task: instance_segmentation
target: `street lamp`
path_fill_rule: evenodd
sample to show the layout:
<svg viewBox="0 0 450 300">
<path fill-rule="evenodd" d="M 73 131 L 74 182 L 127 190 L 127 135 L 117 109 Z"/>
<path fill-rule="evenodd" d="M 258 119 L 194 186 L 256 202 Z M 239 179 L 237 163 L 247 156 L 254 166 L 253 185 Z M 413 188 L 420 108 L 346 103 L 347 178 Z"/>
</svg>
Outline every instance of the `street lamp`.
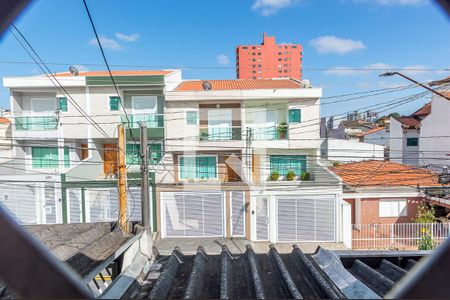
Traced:
<svg viewBox="0 0 450 300">
<path fill-rule="evenodd" d="M 448 100 L 450 100 L 450 97 L 447 96 L 434 89 L 431 88 L 413 79 L 401 73 L 395 71 L 395 72 L 388 71 L 388 72 L 378 75 L 381 77 L 388 77 L 396 75 L 398 75 L 420 86 L 430 91 L 435 94 L 440 96 Z"/>
</svg>

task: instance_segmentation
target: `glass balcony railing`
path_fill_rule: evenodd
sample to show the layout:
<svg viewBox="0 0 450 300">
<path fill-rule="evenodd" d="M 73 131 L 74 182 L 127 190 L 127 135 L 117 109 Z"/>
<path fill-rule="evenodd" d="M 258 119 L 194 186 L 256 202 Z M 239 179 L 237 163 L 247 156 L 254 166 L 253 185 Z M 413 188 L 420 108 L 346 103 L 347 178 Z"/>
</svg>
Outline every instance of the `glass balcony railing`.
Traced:
<svg viewBox="0 0 450 300">
<path fill-rule="evenodd" d="M 135 114 L 133 115 L 128 115 L 129 121 L 129 127 L 133 129 L 135 129 L 139 128 L 140 124 L 142 122 L 146 124 L 147 128 L 163 128 L 164 126 L 164 115 L 162 114 Z M 126 115 L 121 117 L 122 123 L 126 125 L 128 122 Z"/>
<path fill-rule="evenodd" d="M 269 125 L 271 126 L 263 125 L 264 126 L 258 125 L 248 126 L 249 129 L 253 140 L 285 140 L 289 139 L 288 134 L 289 133 L 288 126 L 287 124 L 279 124 L 277 125 Z"/>
<path fill-rule="evenodd" d="M 16 130 L 56 130 L 58 125 L 58 122 L 56 117 L 52 116 L 29 116 L 25 117 L 16 117 L 15 120 L 15 126 Z"/>
<path fill-rule="evenodd" d="M 210 126 L 208 127 L 200 128 L 200 141 L 219 141 L 238 140 L 242 140 L 242 130 L 240 126 Z"/>
</svg>

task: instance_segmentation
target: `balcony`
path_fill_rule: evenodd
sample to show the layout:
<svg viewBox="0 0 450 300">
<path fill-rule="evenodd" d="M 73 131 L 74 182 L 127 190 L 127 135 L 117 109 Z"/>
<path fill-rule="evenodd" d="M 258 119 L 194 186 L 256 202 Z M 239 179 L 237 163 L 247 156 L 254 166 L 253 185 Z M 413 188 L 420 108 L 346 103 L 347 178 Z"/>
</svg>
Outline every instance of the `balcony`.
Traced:
<svg viewBox="0 0 450 300">
<path fill-rule="evenodd" d="M 252 140 L 257 140 L 255 141 L 264 140 L 288 140 L 289 138 L 289 134 L 288 125 L 285 123 L 281 123 L 277 125 L 254 125 L 248 126 L 251 132 L 252 136 Z"/>
<path fill-rule="evenodd" d="M 242 131 L 241 126 L 220 126 L 214 127 L 208 126 L 210 127 L 206 127 L 200 128 L 200 138 L 199 136 L 200 141 L 221 141 L 242 140 Z"/>
<path fill-rule="evenodd" d="M 125 128 L 126 132 L 127 138 L 134 136 L 134 137 L 139 136 L 139 129 L 140 123 L 145 123 L 147 127 L 147 134 L 149 138 L 158 139 L 164 137 L 164 114 L 135 114 L 133 115 L 128 115 L 128 120 L 126 116 L 122 116 L 121 121 Z"/>
<path fill-rule="evenodd" d="M 15 117 L 15 129 L 18 131 L 39 131 L 56 130 L 58 126 L 58 122 L 56 117 L 52 116 L 29 116 L 25 117 Z"/>
</svg>

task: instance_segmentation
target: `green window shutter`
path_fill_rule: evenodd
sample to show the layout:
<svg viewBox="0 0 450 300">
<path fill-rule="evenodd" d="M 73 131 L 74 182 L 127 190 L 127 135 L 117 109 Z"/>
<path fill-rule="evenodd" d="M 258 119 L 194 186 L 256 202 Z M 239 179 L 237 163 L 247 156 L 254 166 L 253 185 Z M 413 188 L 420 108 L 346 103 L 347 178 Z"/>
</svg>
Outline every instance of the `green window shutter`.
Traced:
<svg viewBox="0 0 450 300">
<path fill-rule="evenodd" d="M 407 138 L 407 146 L 418 146 L 419 141 L 418 138 Z"/>
<path fill-rule="evenodd" d="M 299 109 L 290 109 L 289 112 L 289 123 L 300 123 L 301 121 L 301 110 Z"/>
<path fill-rule="evenodd" d="M 65 168 L 69 168 L 70 166 L 70 151 L 69 147 L 65 146 L 64 149 L 64 166 Z"/>
<path fill-rule="evenodd" d="M 110 111 L 118 111 L 119 109 L 119 104 L 120 102 L 119 97 L 115 96 L 111 96 L 110 98 L 109 96 L 109 105 Z"/>
<path fill-rule="evenodd" d="M 58 166 L 58 150 L 57 148 L 45 147 L 32 147 L 32 168 L 57 168 Z"/>
<path fill-rule="evenodd" d="M 196 167 L 197 174 L 197 178 L 202 179 L 210 179 L 215 178 L 217 177 L 216 162 L 216 157 L 212 156 L 205 156 L 203 157 L 197 157 L 196 160 L 197 169 Z"/>
<path fill-rule="evenodd" d="M 162 158 L 162 145 L 159 143 L 152 143 L 151 145 L 150 143 L 150 148 L 149 163 L 152 164 L 156 164 L 160 162 Z"/>
<path fill-rule="evenodd" d="M 197 125 L 198 123 L 198 115 L 196 111 L 187 111 L 186 114 L 186 124 L 189 125 Z"/>
<path fill-rule="evenodd" d="M 59 107 L 60 111 L 65 112 L 69 111 L 68 110 L 68 106 L 67 99 L 66 97 L 62 97 L 58 98 Z"/>
<path fill-rule="evenodd" d="M 140 164 L 140 145 L 138 144 L 126 144 L 126 163 L 129 165 L 136 165 Z"/>
</svg>

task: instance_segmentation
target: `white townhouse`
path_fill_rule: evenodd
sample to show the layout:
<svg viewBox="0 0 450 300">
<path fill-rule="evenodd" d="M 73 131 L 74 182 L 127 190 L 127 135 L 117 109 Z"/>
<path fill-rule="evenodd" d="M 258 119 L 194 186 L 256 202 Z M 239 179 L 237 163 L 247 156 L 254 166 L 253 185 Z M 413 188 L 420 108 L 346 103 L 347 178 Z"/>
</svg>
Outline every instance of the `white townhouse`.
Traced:
<svg viewBox="0 0 450 300">
<path fill-rule="evenodd" d="M 54 78 L 44 75 L 24 77 L 5 77 L 2 84 L 10 90 L 10 102 L 12 126 L 11 135 L 13 142 L 13 158 L 0 164 L 0 179 L 15 182 L 22 182 L 21 187 L 2 184 L 0 188 L 0 201 L 23 223 L 46 223 L 115 220 L 117 212 L 117 201 L 112 201 L 117 195 L 115 179 L 117 171 L 117 125 L 123 123 L 126 129 L 127 144 L 126 148 L 128 173 L 139 172 L 139 122 L 145 122 L 148 128 L 149 146 L 152 151 L 150 161 L 151 165 L 158 165 L 164 153 L 164 91 L 177 85 L 181 80 L 181 70 L 169 71 L 112 71 L 113 76 L 123 103 L 123 107 L 108 72 L 100 71 L 79 72 L 76 76 L 68 72 L 54 74 Z M 84 188 L 69 189 L 75 182 Z M 137 190 L 134 199 L 140 196 Z M 102 192 L 93 188 L 103 188 Z M 56 84 L 56 79 L 63 88 Z M 140 211 L 136 208 L 134 214 Z M 83 189 L 89 185 L 90 189 Z M 23 182 L 29 182 L 26 186 Z"/>
<path fill-rule="evenodd" d="M 409 116 L 391 117 L 390 124 L 390 159 L 396 162 L 414 165 L 429 165 L 439 170 L 444 166 L 449 166 L 450 152 L 450 100 L 433 93 L 431 102 L 426 104 L 418 110 Z M 430 87 L 438 88 L 440 92 L 450 98 L 450 77 L 447 78 L 442 80 L 431 82 Z"/>
<path fill-rule="evenodd" d="M 202 80 L 184 81 L 172 90 L 165 93 L 165 107 L 166 125 L 165 130 L 166 166 L 173 166 L 173 173 L 157 186 L 157 208 L 160 213 L 158 223 L 162 237 L 241 237 L 256 241 L 287 242 L 341 242 L 344 238 L 342 211 L 346 209 L 342 201 L 342 186 L 340 180 L 320 164 L 319 159 L 321 139 L 319 133 L 321 88 L 305 87 L 299 81 L 292 79 L 240 80 Z"/>
</svg>

